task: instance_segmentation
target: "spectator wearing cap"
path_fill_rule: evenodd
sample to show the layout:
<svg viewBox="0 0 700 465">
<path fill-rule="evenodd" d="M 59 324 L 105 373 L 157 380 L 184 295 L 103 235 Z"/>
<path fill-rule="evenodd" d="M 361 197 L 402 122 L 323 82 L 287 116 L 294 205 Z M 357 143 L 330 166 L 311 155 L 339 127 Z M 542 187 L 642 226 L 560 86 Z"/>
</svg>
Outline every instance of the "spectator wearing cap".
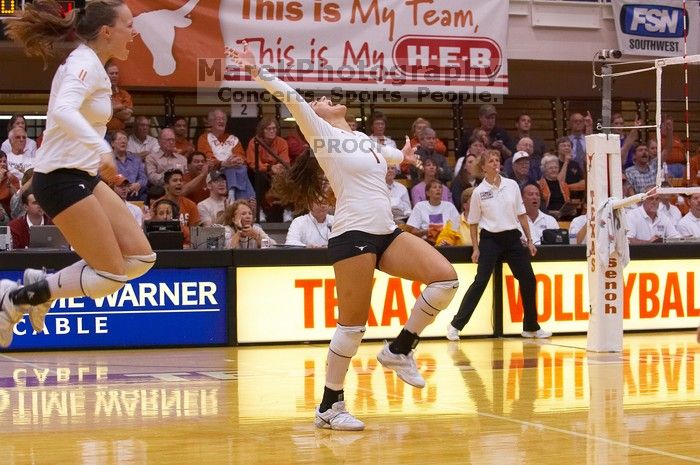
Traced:
<svg viewBox="0 0 700 465">
<path fill-rule="evenodd" d="M 533 155 L 534 145 L 533 140 L 528 137 L 522 137 L 516 145 L 516 151 L 526 152 L 529 157 L 529 178 L 536 180 L 540 179 L 542 175 L 541 166 L 541 157 Z M 507 177 L 512 178 L 513 174 L 513 157 L 509 157 L 503 165 L 503 171 Z"/>
<path fill-rule="evenodd" d="M 53 224 L 51 220 L 45 213 L 35 198 L 31 189 L 27 189 L 22 194 L 21 199 L 22 203 L 25 207 L 25 214 L 10 221 L 9 226 L 11 232 L 13 244 L 13 248 L 18 249 L 29 247 L 30 239 L 30 228 L 39 225 L 48 225 Z"/>
<path fill-rule="evenodd" d="M 509 177 L 514 180 L 518 185 L 519 189 L 522 189 L 527 183 L 536 183 L 538 179 L 533 179 L 530 175 L 530 158 L 528 153 L 524 151 L 519 151 L 514 154 L 512 158 L 512 175 Z"/>
<path fill-rule="evenodd" d="M 119 68 L 116 63 L 110 61 L 106 64 L 105 69 L 110 80 L 112 89 L 112 110 L 113 114 L 112 118 L 107 124 L 107 131 L 110 132 L 118 130 L 124 130 L 126 126 L 126 122 L 133 116 L 133 101 L 131 95 L 124 89 L 119 87 Z"/>
<path fill-rule="evenodd" d="M 128 138 L 127 134 L 121 130 L 117 130 L 113 133 L 111 145 L 113 149 L 113 153 L 119 174 L 129 181 L 128 192 L 128 200 L 136 200 L 140 201 L 145 200 L 147 184 L 148 180 L 146 176 L 145 167 L 143 161 L 138 155 L 128 152 L 127 148 Z"/>
<path fill-rule="evenodd" d="M 173 130 L 169 128 L 165 128 L 160 131 L 158 141 L 160 148 L 158 152 L 149 154 L 146 158 L 146 173 L 150 184 L 157 185 L 164 185 L 164 173 L 169 170 L 178 170 L 183 174 L 187 169 L 187 158 L 174 152 L 175 148 L 175 135 Z"/>
<path fill-rule="evenodd" d="M 508 147 L 513 145 L 511 138 L 505 129 L 501 128 L 496 125 L 496 120 L 497 112 L 495 107 L 490 104 L 485 104 L 480 107 L 478 111 L 478 117 L 480 125 L 477 129 L 481 129 L 485 131 L 491 142 L 490 148 L 498 150 L 503 160 L 507 159 L 513 154 Z M 472 134 L 470 131 L 463 133 L 456 154 L 457 158 L 465 156 L 469 145 L 469 141 Z"/>
<path fill-rule="evenodd" d="M 121 174 L 118 174 L 114 179 L 113 189 L 117 194 L 125 203 L 130 212 L 139 226 L 143 225 L 143 213 L 141 209 L 127 201 L 130 190 L 130 186 L 131 184 L 128 179 Z"/>
<path fill-rule="evenodd" d="M 196 203 L 203 201 L 209 197 L 209 192 L 207 188 L 207 175 L 216 169 L 216 160 L 207 158 L 202 152 L 194 151 L 188 157 L 188 169 L 183 178 L 183 195 Z"/>
<path fill-rule="evenodd" d="M 196 205 L 199 212 L 201 221 L 203 226 L 209 226 L 218 223 L 218 216 L 225 208 L 227 204 L 227 194 L 228 192 L 226 178 L 225 174 L 221 171 L 213 171 L 208 174 L 206 178 L 209 197 L 201 201 Z"/>
</svg>

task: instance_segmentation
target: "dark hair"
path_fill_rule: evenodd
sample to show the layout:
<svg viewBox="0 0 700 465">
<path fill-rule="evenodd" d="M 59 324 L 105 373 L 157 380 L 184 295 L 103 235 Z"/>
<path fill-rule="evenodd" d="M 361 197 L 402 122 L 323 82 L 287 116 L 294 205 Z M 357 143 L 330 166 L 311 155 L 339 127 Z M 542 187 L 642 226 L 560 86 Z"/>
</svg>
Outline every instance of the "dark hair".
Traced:
<svg viewBox="0 0 700 465">
<path fill-rule="evenodd" d="M 299 213 L 309 208 L 311 204 L 321 198 L 332 204 L 332 195 L 325 190 L 324 175 L 316 159 L 308 148 L 294 161 L 289 169 L 273 176 L 271 194 L 281 200 L 282 205 L 289 204 L 293 205 L 295 213 Z"/>
<path fill-rule="evenodd" d="M 147 188 L 146 199 L 145 204 L 150 205 L 154 201 L 164 196 L 165 194 L 165 190 L 163 186 L 157 185 L 152 185 Z"/>
<path fill-rule="evenodd" d="M 0 150 L 0 158 L 7 158 L 7 154 L 4 151 Z"/>
<path fill-rule="evenodd" d="M 21 197 L 21 201 L 23 205 L 28 205 L 29 199 L 28 201 L 28 196 L 33 195 L 33 191 L 31 187 L 29 187 L 22 192 Z"/>
<path fill-rule="evenodd" d="M 203 156 L 206 162 L 207 156 L 203 152 L 197 151 L 193 151 L 195 152 L 190 153 L 187 157 L 188 164 L 192 163 L 194 156 Z"/>
<path fill-rule="evenodd" d="M 164 172 L 164 184 L 168 184 L 170 180 L 174 175 L 178 174 L 182 176 L 183 176 L 183 171 L 178 168 L 173 168 L 175 169 L 169 169 Z"/>
<path fill-rule="evenodd" d="M 170 205 L 173 213 L 173 219 L 177 219 L 179 216 L 179 207 L 176 203 L 169 199 L 165 198 L 161 198 L 154 202 L 151 207 L 152 214 L 155 215 L 156 212 L 159 205 L 166 204 Z"/>
<path fill-rule="evenodd" d="M 23 46 L 27 55 L 41 57 L 46 68 L 48 58 L 54 55 L 54 43 L 66 39 L 74 34 L 83 41 L 87 42 L 96 38 L 102 26 L 113 26 L 117 18 L 117 8 L 124 4 L 123 0 L 92 0 L 88 2 L 85 8 L 75 8 L 63 17 L 61 6 L 54 0 L 35 0 L 31 3 L 26 3 L 24 11 L 5 23 L 5 33 L 9 38 Z"/>
<path fill-rule="evenodd" d="M 8 132 L 13 128 L 13 126 L 17 120 L 21 118 L 25 121 L 25 130 L 26 128 L 26 119 L 24 115 L 16 114 L 11 117 L 8 123 L 8 124 L 7 128 Z"/>
</svg>

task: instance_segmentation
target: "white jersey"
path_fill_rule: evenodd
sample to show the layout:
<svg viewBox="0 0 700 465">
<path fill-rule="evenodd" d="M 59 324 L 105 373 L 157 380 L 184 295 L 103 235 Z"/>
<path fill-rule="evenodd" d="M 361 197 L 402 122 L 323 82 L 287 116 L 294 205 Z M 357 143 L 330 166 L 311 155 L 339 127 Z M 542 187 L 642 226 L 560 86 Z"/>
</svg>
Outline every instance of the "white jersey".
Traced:
<svg viewBox="0 0 700 465">
<path fill-rule="evenodd" d="M 682 237 L 691 237 L 696 239 L 700 239 L 700 218 L 696 217 L 692 212 L 688 212 L 677 224 L 677 230 Z"/>
<path fill-rule="evenodd" d="M 559 229 L 559 225 L 556 219 L 552 216 L 544 213 L 538 210 L 538 215 L 534 222 L 528 215 L 527 217 L 531 238 L 534 245 L 541 245 L 542 234 L 545 229 Z M 521 239 L 526 239 L 524 232 L 519 224 L 519 229 L 521 233 Z"/>
<path fill-rule="evenodd" d="M 324 223 L 319 223 L 309 212 L 308 214 L 295 218 L 290 225 L 286 238 L 286 245 L 313 247 L 327 247 L 333 222 L 333 215 L 327 215 Z"/>
<path fill-rule="evenodd" d="M 59 66 L 53 79 L 48 107 L 46 129 L 43 134 L 43 142 L 36 154 L 34 168 L 36 172 L 47 173 L 60 168 L 72 168 L 82 170 L 96 176 L 99 167 L 101 154 L 112 154 L 112 149 L 104 138 L 107 122 L 112 118 L 111 83 L 100 60 L 92 49 L 82 43 L 71 53 L 63 64 Z"/>
<path fill-rule="evenodd" d="M 526 213 L 518 184 L 513 180 L 501 176 L 499 187 L 490 184 L 485 180 L 476 187 L 472 194 L 469 212 L 467 220 L 469 224 L 478 224 L 480 228 L 493 233 L 519 229 L 520 225 L 518 217 Z"/>
<path fill-rule="evenodd" d="M 365 134 L 360 132 L 348 132 L 332 126 L 315 114 L 313 110 L 294 89 L 265 70 L 261 68 L 256 79 L 259 84 L 284 103 L 290 111 L 310 146 L 319 164 L 327 176 L 337 200 L 333 226 L 330 238 L 336 237 L 348 231 L 355 230 L 378 235 L 389 234 L 395 230 L 388 189 L 385 179 L 388 164 L 399 164 L 403 159 L 403 154 L 400 150 L 386 146 L 380 147 Z"/>
</svg>

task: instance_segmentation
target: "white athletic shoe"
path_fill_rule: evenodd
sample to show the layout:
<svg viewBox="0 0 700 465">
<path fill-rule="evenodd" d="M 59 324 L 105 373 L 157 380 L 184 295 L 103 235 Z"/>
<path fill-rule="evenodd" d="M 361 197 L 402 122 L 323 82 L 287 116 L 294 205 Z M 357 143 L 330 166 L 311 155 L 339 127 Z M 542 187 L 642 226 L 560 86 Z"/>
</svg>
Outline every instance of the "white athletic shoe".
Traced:
<svg viewBox="0 0 700 465">
<path fill-rule="evenodd" d="M 52 301 L 48 301 L 36 306 L 30 307 L 29 312 L 28 310 L 30 322 L 34 331 L 41 332 L 44 330 L 45 322 L 45 317 L 51 307 Z M 23 279 L 23 283 L 25 286 L 46 279 L 46 273 L 45 269 L 34 269 L 28 268 L 24 270 Z"/>
<path fill-rule="evenodd" d="M 446 338 L 451 341 L 458 341 L 460 340 L 459 331 L 458 329 L 454 327 L 450 324 L 448 324 Z"/>
<path fill-rule="evenodd" d="M 531 338 L 544 339 L 549 338 L 552 336 L 552 332 L 551 332 L 541 328 L 536 331 L 523 331 L 521 332 L 521 336 L 525 338 Z"/>
<path fill-rule="evenodd" d="M 377 356 L 377 359 L 384 367 L 392 369 L 396 372 L 399 378 L 405 382 L 417 388 L 423 388 L 425 385 L 425 381 L 418 370 L 412 350 L 408 355 L 392 353 L 389 348 L 389 343 L 386 341 L 384 346 Z"/>
<path fill-rule="evenodd" d="M 332 407 L 324 412 L 320 412 L 316 407 L 314 423 L 317 428 L 345 431 L 355 431 L 364 430 L 365 426 L 363 422 L 357 419 L 346 410 L 344 401 L 338 401 L 333 404 Z"/>
<path fill-rule="evenodd" d="M 4 279 L 0 281 L 0 347 L 6 348 L 11 344 L 13 337 L 13 329 L 15 325 L 23 316 L 23 312 L 13 304 L 9 297 L 9 293 L 20 286 L 17 283 L 10 280 Z"/>
</svg>

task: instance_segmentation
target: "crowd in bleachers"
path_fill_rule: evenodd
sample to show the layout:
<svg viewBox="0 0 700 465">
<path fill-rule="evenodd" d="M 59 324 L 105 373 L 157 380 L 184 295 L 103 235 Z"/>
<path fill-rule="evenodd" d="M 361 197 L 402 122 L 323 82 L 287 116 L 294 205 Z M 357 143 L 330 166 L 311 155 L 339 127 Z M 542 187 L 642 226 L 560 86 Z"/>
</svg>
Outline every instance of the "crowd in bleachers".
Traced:
<svg viewBox="0 0 700 465">
<path fill-rule="evenodd" d="M 324 199 L 313 205 L 283 205 L 270 190 L 274 176 L 285 171 L 309 146 L 297 128 L 286 137 L 281 137 L 279 123 L 274 117 L 262 117 L 247 146 L 229 129 L 226 111 L 214 107 L 209 111 L 201 134 L 191 140 L 188 117 L 175 117 L 166 127 L 156 128 L 148 117 L 139 114 L 128 91 L 119 86 L 119 66 L 109 63 L 106 68 L 113 87 L 113 118 L 108 124 L 108 136 L 120 175 L 112 188 L 128 204 L 137 222 L 179 220 L 186 248 L 189 244 L 191 227 L 219 225 L 225 229 L 225 245 L 234 248 L 260 248 L 276 242 L 262 228 L 267 223 L 291 223 L 286 241 L 289 246 L 324 247 L 333 222 L 332 207 Z M 561 230 L 568 230 L 570 243 L 582 244 L 585 240 L 586 160 L 585 136 L 594 132 L 591 112 L 570 112 L 566 137 L 559 138 L 551 148 L 538 136 L 531 116 L 523 111 L 510 126 L 500 120 L 495 106 L 482 104 L 476 115 L 478 124 L 462 133 L 453 156 L 426 118 L 418 117 L 407 130 L 420 162 L 389 167 L 386 177 L 394 218 L 401 228 L 437 246 L 470 245 L 466 220 L 473 188 L 481 182 L 477 161 L 487 150 L 500 153 L 503 175 L 516 181 L 520 187 L 535 244 L 562 240 Z M 17 114 L 9 120 L 8 137 L 0 152 L 0 225 L 10 225 L 15 249 L 28 246 L 28 229 L 33 225 L 51 223 L 31 195 L 31 175 L 35 154 L 42 141 L 27 138 L 25 118 Z M 675 185 L 686 173 L 685 146 L 674 134 L 672 119 L 663 121 L 661 148 L 653 136 L 644 142 L 635 128 L 625 132 L 622 114 L 614 114 L 611 122 L 621 138 L 624 195 L 644 192 L 657 182 L 657 157 L 662 157 L 665 180 Z M 669 195 L 649 198 L 640 205 L 628 208 L 628 236 L 634 245 L 680 238 L 700 238 L 700 193 L 691 196 Z M 401 134 L 380 111 L 375 111 L 366 122 L 367 133 L 378 145 L 398 145 L 388 134 Z M 691 185 L 696 185 L 699 153 L 690 158 Z M 348 120 L 356 130 L 358 121 L 351 116 Z M 308 211 L 295 219 L 293 212 Z"/>
</svg>

